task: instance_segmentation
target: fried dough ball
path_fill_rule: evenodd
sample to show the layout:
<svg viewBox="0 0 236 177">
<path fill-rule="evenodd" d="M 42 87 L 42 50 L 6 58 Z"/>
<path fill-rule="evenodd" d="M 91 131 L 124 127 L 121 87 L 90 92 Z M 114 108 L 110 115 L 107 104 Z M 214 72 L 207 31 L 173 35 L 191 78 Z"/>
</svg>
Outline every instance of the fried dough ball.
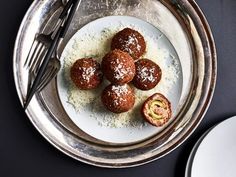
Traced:
<svg viewBox="0 0 236 177">
<path fill-rule="evenodd" d="M 98 62 L 91 58 L 81 58 L 83 59 L 78 59 L 73 65 L 71 68 L 70 73 L 71 78 L 75 85 L 80 89 L 84 90 L 93 89 L 97 87 L 102 81 L 103 76 L 101 70 L 100 65 Z"/>
<path fill-rule="evenodd" d="M 171 117 L 172 113 L 171 108 L 171 104 L 165 96 L 159 93 L 155 93 L 145 101 L 142 107 L 141 112 L 144 118 L 151 124 L 155 126 L 159 127 L 163 125 L 168 122 Z"/>
<path fill-rule="evenodd" d="M 133 81 L 134 86 L 139 89 L 144 90 L 149 90 L 155 87 L 159 82 L 161 80 L 162 72 L 160 68 L 157 64 L 152 61 L 148 59 L 141 59 L 136 62 L 135 63 L 136 69 L 136 73 L 134 78 Z"/>
<path fill-rule="evenodd" d="M 111 44 L 111 48 L 112 50 L 117 49 L 119 49 L 130 54 L 131 57 L 136 60 L 137 59 L 144 54 L 144 53 L 146 49 L 146 43 L 143 36 L 137 31 L 134 30 L 129 28 L 125 28 L 117 33 L 113 38 Z"/>
<path fill-rule="evenodd" d="M 102 93 L 102 94 L 101 98 L 102 102 L 107 109 L 114 113 L 120 113 L 125 112 L 131 109 L 134 105 L 135 101 L 135 97 L 133 89 L 127 84 L 123 85 L 115 85 L 111 84 L 107 86 Z"/>
<path fill-rule="evenodd" d="M 120 50 L 115 49 L 104 56 L 101 65 L 101 67 L 105 77 L 112 83 L 115 84 L 121 84 L 121 85 L 129 82 L 134 78 L 135 72 L 135 65 L 133 60 L 131 56 L 127 53 Z"/>
</svg>

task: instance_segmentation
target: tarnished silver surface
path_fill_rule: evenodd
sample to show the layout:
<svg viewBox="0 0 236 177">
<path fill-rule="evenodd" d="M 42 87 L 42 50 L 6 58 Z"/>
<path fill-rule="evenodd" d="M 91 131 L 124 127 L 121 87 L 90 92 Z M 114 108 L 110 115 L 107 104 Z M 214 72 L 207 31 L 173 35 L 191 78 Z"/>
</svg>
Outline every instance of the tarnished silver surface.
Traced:
<svg viewBox="0 0 236 177">
<path fill-rule="evenodd" d="M 196 3 L 192 0 L 118 0 L 114 1 L 108 0 L 84 0 L 78 8 L 61 50 L 61 52 L 66 43 L 74 33 L 87 23 L 101 17 L 112 15 L 128 15 L 137 17 L 145 20 L 151 23 L 160 29 L 169 39 L 175 48 L 180 58 L 185 80 L 187 84 L 183 85 L 183 92 L 178 110 L 178 114 L 168 127 L 158 134 L 141 142 L 134 144 L 129 144 L 119 145 L 106 143 L 89 136 L 78 128 L 74 124 L 66 114 L 59 100 L 55 80 L 51 83 L 39 94 L 35 96 L 26 111 L 29 118 L 37 130 L 54 146 L 66 154 L 80 161 L 97 166 L 118 168 L 135 166 L 143 164 L 159 158 L 170 152 L 181 144 L 191 134 L 201 121 L 208 107 L 212 97 L 216 81 L 216 51 L 214 41 L 210 29 L 206 20 Z M 26 95 L 27 83 L 27 72 L 23 67 L 26 57 L 35 35 L 38 31 L 50 32 L 50 28 L 44 27 L 47 21 L 56 17 L 61 6 L 63 5 L 61 1 L 53 0 L 35 0 L 32 4 L 25 16 L 20 27 L 15 44 L 13 63 L 15 86 L 22 104 Z"/>
</svg>

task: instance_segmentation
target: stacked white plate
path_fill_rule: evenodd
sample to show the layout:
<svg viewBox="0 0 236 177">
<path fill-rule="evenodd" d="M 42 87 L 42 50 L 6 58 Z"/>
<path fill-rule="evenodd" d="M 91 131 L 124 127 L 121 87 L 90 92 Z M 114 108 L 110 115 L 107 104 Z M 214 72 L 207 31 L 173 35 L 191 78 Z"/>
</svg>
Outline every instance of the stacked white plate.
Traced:
<svg viewBox="0 0 236 177">
<path fill-rule="evenodd" d="M 236 171 L 235 173 L 236 165 L 236 115 L 224 121 L 213 127 L 203 134 L 197 142 L 194 147 L 192 151 L 188 160 L 185 173 L 185 177 L 236 177 Z"/>
</svg>

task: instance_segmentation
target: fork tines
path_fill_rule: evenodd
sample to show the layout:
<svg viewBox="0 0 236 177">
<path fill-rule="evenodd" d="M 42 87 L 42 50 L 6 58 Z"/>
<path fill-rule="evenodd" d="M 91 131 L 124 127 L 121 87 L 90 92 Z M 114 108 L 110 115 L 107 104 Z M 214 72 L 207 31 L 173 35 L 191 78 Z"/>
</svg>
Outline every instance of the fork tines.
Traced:
<svg viewBox="0 0 236 177">
<path fill-rule="evenodd" d="M 24 67 L 28 68 L 32 68 L 37 62 L 38 64 L 39 56 L 41 56 L 42 53 L 45 48 L 45 45 L 37 39 L 37 34 L 34 40 L 32 45 L 31 46 L 30 51 L 28 55 L 24 64 Z"/>
</svg>

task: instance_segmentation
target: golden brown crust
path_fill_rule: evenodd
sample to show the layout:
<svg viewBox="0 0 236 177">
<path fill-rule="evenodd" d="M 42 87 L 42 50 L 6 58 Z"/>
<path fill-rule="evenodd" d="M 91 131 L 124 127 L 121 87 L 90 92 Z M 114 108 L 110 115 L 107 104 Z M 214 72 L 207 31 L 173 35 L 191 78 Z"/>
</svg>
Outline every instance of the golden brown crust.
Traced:
<svg viewBox="0 0 236 177">
<path fill-rule="evenodd" d="M 86 90 L 96 88 L 102 81 L 103 76 L 101 71 L 100 64 L 93 59 L 91 58 L 81 58 L 83 59 L 78 59 L 73 65 L 71 68 L 70 73 L 71 78 L 74 83 L 79 89 Z"/>
<path fill-rule="evenodd" d="M 161 80 L 162 74 L 161 68 L 155 63 L 152 61 L 148 59 L 141 59 L 136 62 L 135 61 L 136 72 L 135 76 L 133 80 L 133 83 L 136 88 L 143 90 L 149 90 L 155 87 L 159 82 Z"/>
<path fill-rule="evenodd" d="M 131 56 L 127 53 L 120 50 L 115 49 L 104 56 L 101 64 L 102 70 L 105 76 L 111 83 L 116 84 L 124 84 L 130 82 L 133 78 L 135 74 L 135 65 L 133 60 Z"/>
<path fill-rule="evenodd" d="M 135 100 L 134 92 L 132 88 L 128 85 L 127 84 L 123 85 L 113 85 L 111 84 L 105 88 L 102 93 L 101 98 L 102 102 L 107 109 L 114 113 L 120 113 L 125 112 L 129 110 L 134 106 Z"/>
<path fill-rule="evenodd" d="M 151 124 L 158 127 L 162 126 L 166 123 L 168 122 L 172 115 L 171 104 L 165 96 L 159 93 L 155 93 L 147 99 L 144 103 L 142 107 L 141 112 L 144 118 Z M 163 107 L 156 107 L 152 108 L 151 105 L 154 101 L 161 101 L 162 104 L 163 102 Z M 157 113 L 163 117 L 161 118 L 155 118 L 150 114 L 151 110 Z"/>
<path fill-rule="evenodd" d="M 139 32 L 129 28 L 126 28 L 120 31 L 113 37 L 111 45 L 111 49 L 119 49 L 125 52 L 128 52 L 135 60 L 142 56 L 144 53 L 146 49 L 146 44 L 144 38 Z"/>
</svg>

